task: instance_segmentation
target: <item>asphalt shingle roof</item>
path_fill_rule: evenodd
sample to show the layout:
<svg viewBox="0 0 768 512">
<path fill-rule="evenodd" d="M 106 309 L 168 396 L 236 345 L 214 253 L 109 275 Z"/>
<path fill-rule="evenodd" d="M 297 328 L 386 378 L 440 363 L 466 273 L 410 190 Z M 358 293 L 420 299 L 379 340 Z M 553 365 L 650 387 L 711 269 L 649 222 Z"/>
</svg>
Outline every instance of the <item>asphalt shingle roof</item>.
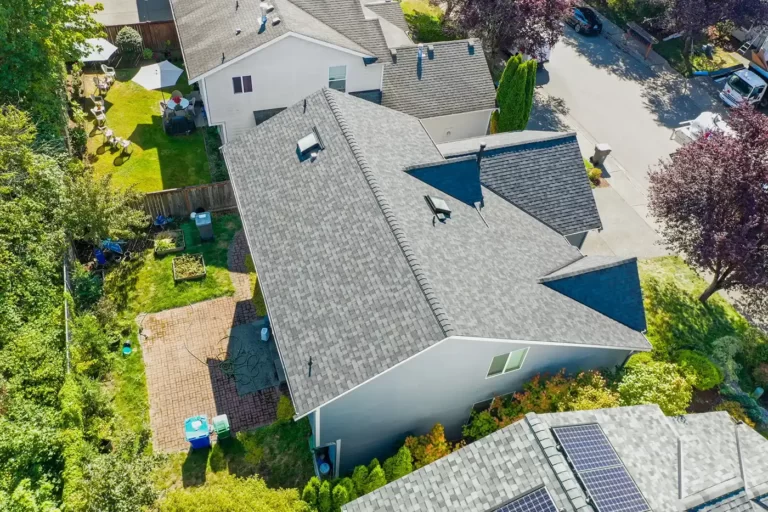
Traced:
<svg viewBox="0 0 768 512">
<path fill-rule="evenodd" d="M 647 350 L 651 347 L 641 334 L 538 282 L 538 278 L 581 258 L 580 253 L 553 230 L 478 184 L 484 206 L 479 211 L 451 186 L 472 176 L 465 163 L 444 160 L 418 119 L 327 88 L 317 93 L 296 104 L 226 145 L 224 153 L 293 397 L 297 413 L 304 414 L 448 336 L 460 335 L 505 339 L 552 341 Z M 316 126 L 324 144 L 315 161 L 297 158 L 296 143 Z M 453 211 L 446 223 L 435 222 L 424 196 L 444 197 Z M 455 178 L 434 181 L 442 168 Z M 311 378 L 307 369 L 310 356 L 313 361 Z"/>
<path fill-rule="evenodd" d="M 495 89 L 480 41 L 476 39 L 471 49 L 467 40 L 432 43 L 435 52 L 429 52 L 427 43 L 423 45 L 423 55 L 420 64 L 418 57 L 418 46 L 399 47 L 394 62 L 386 65 L 384 71 L 382 105 L 422 119 L 433 117 L 495 108 Z"/>
<path fill-rule="evenodd" d="M 399 1 L 386 0 L 388 1 L 384 1 L 366 2 L 364 5 L 379 16 L 383 18 L 402 30 L 402 31 L 408 33 L 410 29 L 407 23 Z"/>
<path fill-rule="evenodd" d="M 667 418 L 655 404 L 599 410 L 545 414 L 530 413 L 522 420 L 356 500 L 342 507 L 345 512 L 452 510 L 467 512 L 485 512 L 521 494 L 537 480 L 545 482 L 551 469 L 558 477 L 545 483 L 551 494 L 559 499 L 558 509 L 593 511 L 576 479 L 572 468 L 565 462 L 551 434 L 552 427 L 592 423 L 599 424 L 653 511 L 691 510 L 710 512 L 744 512 L 761 509 L 754 500 L 762 495 L 762 488 L 754 486 L 752 481 L 768 481 L 765 462 L 758 462 L 768 448 L 768 441 L 746 425 L 736 425 L 726 412 L 716 412 Z M 748 475 L 748 490 L 734 471 L 740 453 Z M 701 491 L 686 497 L 690 483 Z M 736 431 L 742 444 L 739 450 L 736 445 Z M 531 441 L 531 434 L 535 435 L 537 442 Z"/>
<path fill-rule="evenodd" d="M 226 0 L 170 0 L 188 74 L 192 80 L 216 68 L 289 32 L 294 32 L 386 61 L 391 60 L 378 20 L 365 20 L 360 2 L 352 0 L 269 0 L 274 7 L 262 31 L 259 2 L 244 0 L 237 2 Z M 280 17 L 280 23 L 273 24 L 274 17 Z"/>
</svg>

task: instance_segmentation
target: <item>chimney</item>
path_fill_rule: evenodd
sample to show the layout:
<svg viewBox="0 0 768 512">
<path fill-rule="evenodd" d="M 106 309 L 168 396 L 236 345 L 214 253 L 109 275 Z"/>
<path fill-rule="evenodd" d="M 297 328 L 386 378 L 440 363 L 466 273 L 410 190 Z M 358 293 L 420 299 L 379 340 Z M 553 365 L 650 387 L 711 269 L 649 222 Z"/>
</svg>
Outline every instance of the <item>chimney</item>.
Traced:
<svg viewBox="0 0 768 512">
<path fill-rule="evenodd" d="M 484 151 L 486 147 L 486 142 L 482 141 L 481 140 L 479 150 L 477 154 L 477 162 L 478 166 L 480 165 L 483 155 Z"/>
<path fill-rule="evenodd" d="M 474 55 L 474 48 L 475 44 L 474 39 L 469 39 L 468 42 L 468 51 L 470 55 Z"/>
</svg>

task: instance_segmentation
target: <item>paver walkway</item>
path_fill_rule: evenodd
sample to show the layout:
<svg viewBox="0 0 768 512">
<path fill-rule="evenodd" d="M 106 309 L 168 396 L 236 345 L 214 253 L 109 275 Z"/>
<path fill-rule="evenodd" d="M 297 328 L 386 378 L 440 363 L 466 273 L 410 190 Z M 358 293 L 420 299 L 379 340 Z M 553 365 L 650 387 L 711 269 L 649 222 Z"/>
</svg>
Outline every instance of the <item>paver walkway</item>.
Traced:
<svg viewBox="0 0 768 512">
<path fill-rule="evenodd" d="M 241 230 L 234 238 L 229 248 L 228 265 L 235 290 L 234 296 L 216 299 L 140 317 L 142 345 L 150 404 L 150 421 L 155 449 L 165 452 L 187 449 L 188 445 L 184 438 L 183 425 L 185 418 L 203 413 L 210 418 L 219 414 L 227 414 L 233 432 L 257 427 L 274 421 L 280 390 L 273 388 L 244 396 L 237 395 L 236 382 L 222 373 L 218 363 L 226 358 L 230 328 L 258 320 L 251 299 L 250 283 L 244 262 L 248 249 L 244 234 Z"/>
</svg>

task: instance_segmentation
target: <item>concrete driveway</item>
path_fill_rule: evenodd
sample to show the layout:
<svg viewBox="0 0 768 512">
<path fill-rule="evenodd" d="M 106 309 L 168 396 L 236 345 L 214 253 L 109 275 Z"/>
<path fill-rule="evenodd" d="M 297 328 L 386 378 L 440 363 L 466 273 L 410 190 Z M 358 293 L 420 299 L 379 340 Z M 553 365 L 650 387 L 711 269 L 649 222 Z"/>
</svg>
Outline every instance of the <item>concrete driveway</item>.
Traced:
<svg viewBox="0 0 768 512">
<path fill-rule="evenodd" d="M 585 38 L 566 26 L 564 38 L 552 50 L 551 60 L 539 70 L 536 102 L 528 130 L 576 130 L 585 157 L 591 155 L 596 142 L 608 143 L 614 151 L 605 166 L 604 174 L 611 186 L 604 189 L 595 189 L 595 195 L 605 229 L 597 237 L 592 236 L 584 248 L 585 253 L 628 255 L 651 257 L 666 254 L 654 230 L 654 223 L 647 210 L 648 170 L 680 147 L 671 139 L 672 129 L 682 121 L 692 119 L 705 110 L 722 111 L 723 107 L 706 92 L 672 70 L 658 65 L 652 66 L 620 48 L 605 36 Z"/>
</svg>

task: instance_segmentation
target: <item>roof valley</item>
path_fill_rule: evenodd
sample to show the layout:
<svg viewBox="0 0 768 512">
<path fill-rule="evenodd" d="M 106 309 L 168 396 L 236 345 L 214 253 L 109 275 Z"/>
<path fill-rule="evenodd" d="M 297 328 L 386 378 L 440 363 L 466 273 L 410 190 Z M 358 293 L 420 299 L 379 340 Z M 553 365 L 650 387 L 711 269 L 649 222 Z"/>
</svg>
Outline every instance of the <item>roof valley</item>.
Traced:
<svg viewBox="0 0 768 512">
<path fill-rule="evenodd" d="M 397 219 L 393 210 L 384 196 L 368 163 L 362 152 L 333 95 L 328 89 L 323 89 L 324 96 L 354 156 L 375 199 L 411 270 L 445 337 L 448 337 L 456 333 L 450 322 L 446 312 L 437 297 L 427 277 L 417 259 L 404 232 Z"/>
</svg>

